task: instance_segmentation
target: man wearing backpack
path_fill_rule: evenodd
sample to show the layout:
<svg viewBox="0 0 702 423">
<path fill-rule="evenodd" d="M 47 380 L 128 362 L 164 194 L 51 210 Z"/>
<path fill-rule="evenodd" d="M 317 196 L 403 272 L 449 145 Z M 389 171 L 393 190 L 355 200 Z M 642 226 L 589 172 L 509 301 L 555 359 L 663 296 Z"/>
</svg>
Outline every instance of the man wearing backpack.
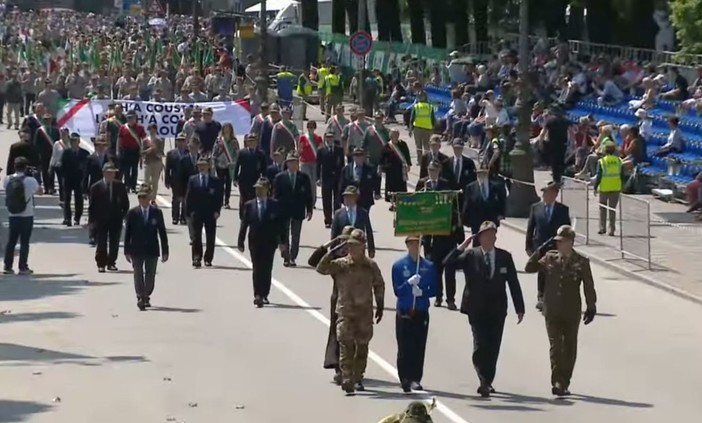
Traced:
<svg viewBox="0 0 702 423">
<path fill-rule="evenodd" d="M 28 169 L 28 160 L 23 157 L 17 157 L 14 162 L 15 173 L 8 176 L 4 181 L 5 195 L 5 201 L 9 216 L 9 234 L 5 250 L 4 265 L 4 275 L 14 274 L 13 265 L 15 248 L 19 239 L 20 244 L 19 265 L 19 275 L 29 275 L 33 273 L 28 266 L 29 243 L 33 227 L 34 205 L 34 195 L 41 195 L 43 191 L 37 180 L 33 177 L 27 175 Z"/>
</svg>

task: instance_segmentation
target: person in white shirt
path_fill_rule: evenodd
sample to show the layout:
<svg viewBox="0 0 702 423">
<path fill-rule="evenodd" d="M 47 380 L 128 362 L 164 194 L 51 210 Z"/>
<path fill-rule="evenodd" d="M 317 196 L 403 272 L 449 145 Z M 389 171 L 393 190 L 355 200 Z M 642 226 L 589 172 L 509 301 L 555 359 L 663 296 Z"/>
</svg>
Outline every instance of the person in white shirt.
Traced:
<svg viewBox="0 0 702 423">
<path fill-rule="evenodd" d="M 69 130 L 66 128 L 61 128 L 60 133 L 60 139 L 54 142 L 52 153 L 49 164 L 50 170 L 49 174 L 52 179 L 48 185 L 53 188 L 54 184 L 54 181 L 57 180 L 59 189 L 59 197 L 62 203 L 63 195 L 63 181 L 62 177 L 61 164 L 63 152 L 67 147 L 70 147 L 70 138 Z"/>
<path fill-rule="evenodd" d="M 4 187 L 6 194 L 6 204 L 9 216 L 9 234 L 5 248 L 4 265 L 4 274 L 9 275 L 14 274 L 13 265 L 15 248 L 19 240 L 20 245 L 19 262 L 19 275 L 29 275 L 34 272 L 28 267 L 29 244 L 33 227 L 34 207 L 34 196 L 42 194 L 43 190 L 35 178 L 27 175 L 28 167 L 28 160 L 24 157 L 17 157 L 14 162 L 16 173 L 7 176 L 4 181 Z M 20 180 L 23 185 L 23 193 L 14 189 L 22 190 L 21 186 L 16 185 Z M 13 192 L 21 194 L 23 198 L 14 197 Z"/>
</svg>

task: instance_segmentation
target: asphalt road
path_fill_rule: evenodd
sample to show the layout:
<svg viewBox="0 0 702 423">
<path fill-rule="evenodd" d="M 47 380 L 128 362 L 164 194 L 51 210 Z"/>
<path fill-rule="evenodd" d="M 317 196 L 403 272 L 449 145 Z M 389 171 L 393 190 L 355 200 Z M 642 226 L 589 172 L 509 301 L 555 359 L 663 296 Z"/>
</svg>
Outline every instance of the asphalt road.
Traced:
<svg viewBox="0 0 702 423">
<path fill-rule="evenodd" d="M 32 278 L 4 277 L 0 280 L 0 422 L 205 422 L 269 423 L 283 421 L 353 423 L 373 423 L 404 408 L 410 400 L 437 397 L 440 406 L 433 412 L 435 422 L 472 423 L 557 423 L 697 421 L 702 410 L 698 392 L 702 382 L 701 307 L 594 265 L 599 315 L 590 326 L 581 328 L 579 356 L 569 399 L 557 400 L 550 395 L 548 345 L 543 319 L 535 310 L 536 280 L 532 275 L 519 274 L 528 309 L 524 322 L 518 326 L 512 308 L 508 317 L 495 386 L 499 393 L 487 400 L 476 397 L 477 380 L 471 364 L 472 341 L 466 316 L 443 309 L 432 309 L 424 382 L 427 394 L 403 394 L 396 381 L 394 319 L 392 309 L 375 329 L 366 381 L 368 391 L 348 398 L 331 382 L 332 372 L 321 367 L 327 332 L 331 280 L 302 265 L 313 248 L 329 239 L 319 208 L 312 221 L 304 223 L 299 268 L 289 270 L 276 260 L 271 307 L 254 309 L 249 256 L 234 250 L 239 219 L 236 209 L 222 212 L 213 269 L 192 270 L 186 228 L 169 226 L 170 261 L 159 266 L 153 311 L 138 312 L 128 263 L 120 256 L 118 273 L 98 274 L 84 228 L 63 228 L 56 198 L 40 198 L 29 263 L 36 272 Z M 383 202 L 371 210 L 379 249 L 376 259 L 387 280 L 386 305 L 393 307 L 390 267 L 404 253 L 403 241 L 392 234 L 391 214 Z M 523 235 L 501 228 L 498 245 L 513 252 L 518 268 L 524 267 Z M 5 147 L 15 140 L 13 132 L 1 130 L 0 143 Z M 6 161 L 7 147 L 0 150 L 0 164 Z M 464 287 L 459 273 L 459 293 Z M 158 200 L 166 205 L 167 195 Z"/>
</svg>

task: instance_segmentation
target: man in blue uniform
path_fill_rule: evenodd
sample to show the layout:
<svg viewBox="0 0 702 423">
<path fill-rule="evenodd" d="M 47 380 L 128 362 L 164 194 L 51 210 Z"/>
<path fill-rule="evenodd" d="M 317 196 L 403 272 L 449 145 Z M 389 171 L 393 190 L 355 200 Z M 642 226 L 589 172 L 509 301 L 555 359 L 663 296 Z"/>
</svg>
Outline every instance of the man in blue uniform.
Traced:
<svg viewBox="0 0 702 423">
<path fill-rule="evenodd" d="M 430 298 L 435 297 L 437 286 L 437 273 L 433 263 L 420 256 L 420 238 L 416 236 L 408 236 L 405 241 L 409 253 L 395 262 L 392 268 L 392 280 L 394 292 L 397 298 L 396 315 L 396 337 L 398 346 L 397 363 L 398 374 L 403 391 L 407 393 L 413 390 L 423 390 L 420 383 L 422 379 L 429 320 Z"/>
</svg>

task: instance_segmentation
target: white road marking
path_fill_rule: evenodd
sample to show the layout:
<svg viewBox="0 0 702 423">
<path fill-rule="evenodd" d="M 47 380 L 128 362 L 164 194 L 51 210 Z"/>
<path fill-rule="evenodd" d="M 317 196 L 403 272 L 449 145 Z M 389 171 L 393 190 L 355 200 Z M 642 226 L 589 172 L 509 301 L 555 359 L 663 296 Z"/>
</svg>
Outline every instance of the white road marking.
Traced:
<svg viewBox="0 0 702 423">
<path fill-rule="evenodd" d="M 273 278 L 272 285 L 298 306 L 309 314 L 318 321 L 329 328 L 331 322 L 327 317 L 315 309 L 301 297 L 277 279 Z M 398 370 L 391 364 L 375 352 L 371 350 L 369 352 L 369 359 L 379 366 L 383 370 L 395 380 L 399 382 L 398 376 Z M 218 237 L 216 239 L 216 245 L 242 264 L 249 269 L 253 268 L 252 262 L 237 250 L 230 247 Z M 436 406 L 436 410 L 453 423 L 470 423 L 437 399 Z M 163 206 L 170 206 L 170 202 L 165 198 L 158 194 L 156 201 Z M 432 397 L 423 398 L 427 403 L 431 403 Z M 408 395 L 408 400 L 413 400 L 416 398 L 412 395 Z M 431 390 L 426 393 L 431 395 Z"/>
</svg>

